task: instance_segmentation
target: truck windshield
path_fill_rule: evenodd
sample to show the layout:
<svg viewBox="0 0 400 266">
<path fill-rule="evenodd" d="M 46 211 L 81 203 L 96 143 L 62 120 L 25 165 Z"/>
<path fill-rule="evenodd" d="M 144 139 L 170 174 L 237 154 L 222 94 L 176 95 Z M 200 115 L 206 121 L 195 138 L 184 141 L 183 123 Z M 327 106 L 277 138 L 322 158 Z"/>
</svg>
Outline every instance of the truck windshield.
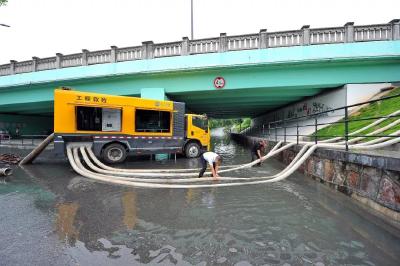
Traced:
<svg viewBox="0 0 400 266">
<path fill-rule="evenodd" d="M 192 124 L 195 126 L 200 128 L 204 130 L 208 130 L 208 119 L 206 118 L 193 116 L 192 119 Z"/>
</svg>

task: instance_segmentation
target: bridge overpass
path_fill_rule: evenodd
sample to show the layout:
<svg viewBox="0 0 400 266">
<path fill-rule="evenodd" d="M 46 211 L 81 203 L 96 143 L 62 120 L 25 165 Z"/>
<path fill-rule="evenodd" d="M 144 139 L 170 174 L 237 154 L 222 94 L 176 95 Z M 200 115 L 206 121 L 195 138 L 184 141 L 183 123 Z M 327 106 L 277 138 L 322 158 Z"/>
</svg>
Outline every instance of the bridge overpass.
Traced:
<svg viewBox="0 0 400 266">
<path fill-rule="evenodd" d="M 83 49 L 81 53 L 69 55 L 58 54 L 54 57 L 38 58 L 22 62 L 12 61 L 8 64 L 0 65 L 0 111 L 2 119 L 23 121 L 31 120 L 25 116 L 41 116 L 47 125 L 52 117 L 53 97 L 53 89 L 58 86 L 72 87 L 79 90 L 120 95 L 140 96 L 143 91 L 165 96 L 172 100 L 186 102 L 188 108 L 193 112 L 204 113 L 217 118 L 244 117 L 256 117 L 269 111 L 330 89 L 351 83 L 400 82 L 400 20 L 393 20 L 388 24 L 357 26 L 352 23 L 347 23 L 342 27 L 313 29 L 305 25 L 299 30 L 280 32 L 269 32 L 261 29 L 259 33 L 236 36 L 228 36 L 222 33 L 219 37 L 197 40 L 190 40 L 186 37 L 177 42 L 155 44 L 151 42 L 143 42 L 141 46 L 119 48 L 114 46 L 110 49 L 91 52 Z M 225 83 L 218 88 L 214 83 L 216 79 Z"/>
</svg>

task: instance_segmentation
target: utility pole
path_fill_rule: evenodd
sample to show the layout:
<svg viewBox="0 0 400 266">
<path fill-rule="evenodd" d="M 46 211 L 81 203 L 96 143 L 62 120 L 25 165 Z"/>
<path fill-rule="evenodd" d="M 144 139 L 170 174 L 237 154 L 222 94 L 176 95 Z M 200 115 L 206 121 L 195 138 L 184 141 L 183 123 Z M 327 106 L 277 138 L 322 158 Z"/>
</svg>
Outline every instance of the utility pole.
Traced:
<svg viewBox="0 0 400 266">
<path fill-rule="evenodd" d="M 191 0 L 191 39 L 192 41 L 194 37 L 193 34 L 193 0 Z"/>
</svg>

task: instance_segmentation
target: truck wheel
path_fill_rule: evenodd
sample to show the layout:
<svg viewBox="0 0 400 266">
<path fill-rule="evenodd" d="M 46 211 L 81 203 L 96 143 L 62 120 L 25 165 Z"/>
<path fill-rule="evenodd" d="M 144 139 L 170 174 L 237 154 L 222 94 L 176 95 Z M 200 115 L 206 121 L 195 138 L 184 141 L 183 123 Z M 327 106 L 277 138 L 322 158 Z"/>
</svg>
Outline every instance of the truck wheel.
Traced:
<svg viewBox="0 0 400 266">
<path fill-rule="evenodd" d="M 197 143 L 193 142 L 191 142 L 185 146 L 185 156 L 188 158 L 194 158 L 199 156 L 201 152 L 201 148 L 200 147 Z"/>
<path fill-rule="evenodd" d="M 120 163 L 124 161 L 125 161 L 126 157 L 127 156 L 125 147 L 122 145 L 117 143 L 113 143 L 105 147 L 102 153 L 102 158 L 108 163 L 114 164 L 115 163 Z"/>
</svg>

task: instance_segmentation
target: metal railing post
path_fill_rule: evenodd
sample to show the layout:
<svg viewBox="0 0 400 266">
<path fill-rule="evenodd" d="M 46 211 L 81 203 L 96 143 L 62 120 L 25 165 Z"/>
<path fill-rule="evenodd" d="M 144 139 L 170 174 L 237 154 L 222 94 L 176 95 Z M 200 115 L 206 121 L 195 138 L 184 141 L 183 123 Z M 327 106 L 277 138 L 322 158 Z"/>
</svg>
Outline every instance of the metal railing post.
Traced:
<svg viewBox="0 0 400 266">
<path fill-rule="evenodd" d="M 297 121 L 296 130 L 297 134 L 296 132 L 296 137 L 297 141 L 296 139 L 297 143 L 298 146 L 299 142 L 299 126 Z"/>
<path fill-rule="evenodd" d="M 284 119 L 283 120 L 284 137 L 284 141 L 286 144 L 286 123 Z"/>
<path fill-rule="evenodd" d="M 277 129 L 276 122 L 274 123 L 275 125 L 275 141 L 277 141 Z"/>
<path fill-rule="evenodd" d="M 315 144 L 319 143 L 318 142 L 318 132 L 317 134 L 318 126 L 317 122 L 318 124 L 317 117 L 315 117 L 315 135 L 314 140 L 315 138 Z"/>
<path fill-rule="evenodd" d="M 345 133 L 344 131 L 345 135 L 345 143 L 346 151 L 348 151 L 348 108 L 346 105 L 345 110 Z"/>
<path fill-rule="evenodd" d="M 271 124 L 272 123 L 268 122 L 268 133 L 269 139 L 271 136 Z"/>
</svg>

